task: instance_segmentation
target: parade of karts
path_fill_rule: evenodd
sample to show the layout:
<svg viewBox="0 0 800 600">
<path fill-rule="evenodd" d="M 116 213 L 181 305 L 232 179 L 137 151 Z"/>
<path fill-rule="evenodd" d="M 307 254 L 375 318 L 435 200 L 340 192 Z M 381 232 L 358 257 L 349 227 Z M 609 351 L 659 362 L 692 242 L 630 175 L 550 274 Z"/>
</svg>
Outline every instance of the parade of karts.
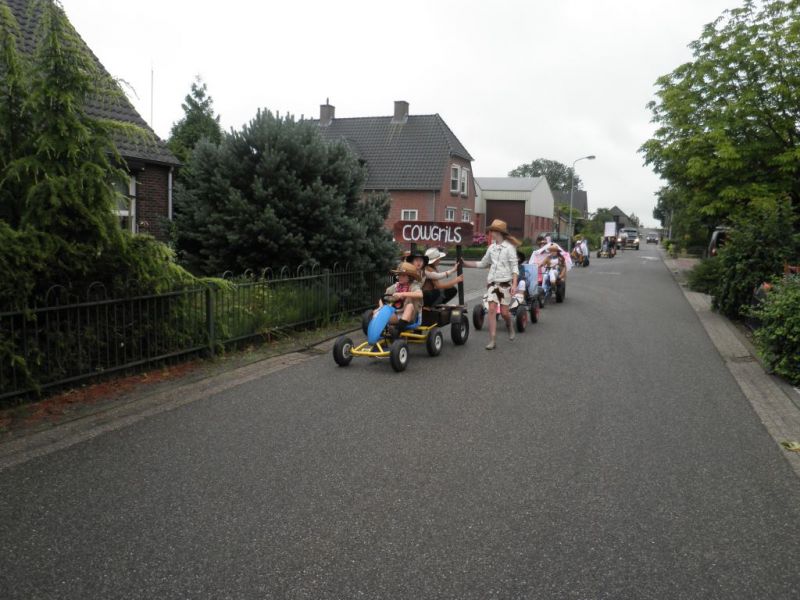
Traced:
<svg viewBox="0 0 800 600">
<path fill-rule="evenodd" d="M 465 306 L 441 305 L 423 309 L 416 322 L 409 325 L 401 332 L 394 331 L 390 322 L 397 310 L 390 304 L 393 299 L 388 295 L 384 299 L 385 304 L 373 314 L 372 310 L 365 311 L 362 317 L 362 329 L 368 338 L 357 346 L 349 336 L 342 336 L 337 339 L 333 348 L 333 356 L 336 363 L 342 367 L 348 366 L 353 358 L 388 359 L 393 369 L 398 372 L 405 371 L 410 357 L 409 345 L 416 344 L 425 345 L 428 354 L 433 357 L 440 355 L 444 345 L 443 327 L 450 326 L 450 337 L 455 345 L 460 346 L 467 342 L 470 330 Z"/>
</svg>

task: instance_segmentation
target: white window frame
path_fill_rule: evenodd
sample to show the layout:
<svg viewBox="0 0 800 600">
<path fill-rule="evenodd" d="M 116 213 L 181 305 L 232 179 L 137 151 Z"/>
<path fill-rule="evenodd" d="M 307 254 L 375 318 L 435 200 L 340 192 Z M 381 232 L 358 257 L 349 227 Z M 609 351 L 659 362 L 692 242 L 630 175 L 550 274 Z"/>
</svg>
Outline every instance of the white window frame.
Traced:
<svg viewBox="0 0 800 600">
<path fill-rule="evenodd" d="M 419 214 L 417 209 L 402 209 L 401 214 L 401 221 L 418 221 L 418 214 Z"/>
<path fill-rule="evenodd" d="M 462 209 L 462 216 L 461 221 L 464 222 L 471 222 L 472 218 L 471 210 L 469 209 Z"/>
<path fill-rule="evenodd" d="M 468 196 L 469 173 L 469 169 L 465 168 L 461 168 L 460 188 L 460 192 L 462 196 Z"/>
<path fill-rule="evenodd" d="M 461 167 L 456 164 L 452 164 L 450 170 L 450 192 L 454 194 L 458 194 L 460 189 L 461 173 Z"/>
<path fill-rule="evenodd" d="M 134 175 L 130 175 L 128 182 L 128 193 L 126 197 L 128 201 L 128 210 L 116 208 L 115 213 L 119 219 L 126 218 L 128 219 L 129 225 L 128 229 L 133 233 L 137 233 L 138 229 L 136 215 L 137 215 L 136 196 L 136 191 L 137 183 Z"/>
<path fill-rule="evenodd" d="M 449 222 L 451 221 L 455 221 L 456 212 L 456 208 L 451 206 L 447 206 L 445 209 L 445 213 L 444 220 Z"/>
</svg>

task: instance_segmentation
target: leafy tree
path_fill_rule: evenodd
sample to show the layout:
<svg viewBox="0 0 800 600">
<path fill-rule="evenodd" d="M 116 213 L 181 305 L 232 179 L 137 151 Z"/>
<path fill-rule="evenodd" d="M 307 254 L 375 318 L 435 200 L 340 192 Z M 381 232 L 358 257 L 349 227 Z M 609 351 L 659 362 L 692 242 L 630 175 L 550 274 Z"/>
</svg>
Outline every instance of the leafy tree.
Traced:
<svg viewBox="0 0 800 600">
<path fill-rule="evenodd" d="M 225 134 L 218 147 L 206 141 L 198 144 L 188 165 L 184 183 L 176 188 L 177 246 L 185 263 L 194 272 L 208 274 L 272 267 L 319 264 L 323 267 L 349 263 L 357 269 L 386 268 L 398 250 L 383 226 L 389 207 L 388 197 L 383 194 L 363 198 L 364 170 L 344 144 L 327 144 L 314 125 L 288 117 L 280 118 L 267 111 L 259 111 L 253 120 L 240 130 Z"/>
<path fill-rule="evenodd" d="M 222 137 L 219 115 L 214 115 L 213 100 L 207 91 L 207 86 L 198 75 L 191 86 L 191 92 L 186 96 L 183 105 L 184 115 L 182 119 L 173 125 L 168 143 L 169 148 L 178 159 L 185 163 L 189 160 L 192 151 L 199 142 L 204 139 L 214 144 L 219 144 Z"/>
<path fill-rule="evenodd" d="M 583 182 L 573 169 L 557 161 L 540 158 L 529 163 L 521 165 L 509 172 L 509 176 L 514 177 L 535 177 L 544 176 L 552 190 L 564 191 L 569 192 L 571 185 L 571 177 L 574 177 L 574 189 L 579 190 L 583 189 Z"/>
<path fill-rule="evenodd" d="M 746 0 L 741 8 L 727 11 L 716 21 L 706 26 L 700 38 L 692 44 L 693 59 L 657 81 L 657 100 L 648 104 L 658 131 L 641 149 L 647 163 L 669 183 L 669 201 L 657 206 L 658 214 L 686 213 L 698 228 L 708 228 L 748 211 L 751 206 L 788 198 L 795 213 L 800 209 L 800 16 L 800 0 Z"/>
<path fill-rule="evenodd" d="M 604 234 L 604 230 L 605 222 L 614 220 L 610 209 L 606 208 L 599 208 L 597 211 L 590 215 L 589 219 L 583 219 L 576 221 L 576 233 L 581 235 L 588 240 L 590 244 L 599 244 Z"/>
</svg>

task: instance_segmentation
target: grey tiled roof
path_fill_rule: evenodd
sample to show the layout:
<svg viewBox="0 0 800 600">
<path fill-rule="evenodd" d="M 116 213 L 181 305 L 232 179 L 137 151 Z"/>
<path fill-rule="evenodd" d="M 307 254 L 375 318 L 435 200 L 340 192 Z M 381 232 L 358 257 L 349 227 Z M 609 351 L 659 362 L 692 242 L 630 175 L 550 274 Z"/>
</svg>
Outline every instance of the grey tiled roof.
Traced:
<svg viewBox="0 0 800 600">
<path fill-rule="evenodd" d="M 114 141 L 118 151 L 123 158 L 168 165 L 180 165 L 179 161 L 169 150 L 164 142 L 160 140 L 123 94 L 110 99 L 92 98 L 87 103 L 87 112 L 94 117 L 114 120 L 119 122 L 137 125 L 150 135 L 133 136 L 120 134 L 115 135 Z M 31 11 L 30 7 L 32 3 L 28 0 L 0 0 L 10 8 L 20 27 L 21 38 L 18 42 L 20 51 L 30 54 L 34 51 L 36 30 L 36 14 Z M 92 52 L 92 56 L 103 73 L 108 74 L 99 60 Z M 91 52 L 87 44 L 86 48 Z"/>
<path fill-rule="evenodd" d="M 573 197 L 573 208 L 584 214 L 588 214 L 588 201 L 587 192 L 583 190 L 574 190 Z M 554 201 L 558 204 L 569 205 L 570 201 L 570 193 L 562 191 L 553 191 Z"/>
<path fill-rule="evenodd" d="M 343 141 L 365 161 L 368 175 L 365 187 L 370 190 L 439 190 L 442 186 L 446 167 L 452 155 L 472 162 L 472 157 L 438 114 L 430 115 L 410 115 L 404 123 L 393 123 L 391 117 L 335 118 L 329 126 L 320 128 L 323 137 L 332 141 Z"/>
</svg>

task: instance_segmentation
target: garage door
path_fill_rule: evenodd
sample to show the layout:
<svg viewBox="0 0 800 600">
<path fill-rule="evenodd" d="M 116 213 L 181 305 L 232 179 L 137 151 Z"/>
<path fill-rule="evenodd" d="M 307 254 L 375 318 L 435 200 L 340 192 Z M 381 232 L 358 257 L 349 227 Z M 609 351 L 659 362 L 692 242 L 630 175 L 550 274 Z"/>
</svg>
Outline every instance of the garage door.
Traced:
<svg viewBox="0 0 800 600">
<path fill-rule="evenodd" d="M 500 219 L 508 223 L 510 233 L 521 240 L 524 236 L 525 202 L 521 201 L 497 200 L 487 200 L 487 227 L 495 219 Z"/>
</svg>

